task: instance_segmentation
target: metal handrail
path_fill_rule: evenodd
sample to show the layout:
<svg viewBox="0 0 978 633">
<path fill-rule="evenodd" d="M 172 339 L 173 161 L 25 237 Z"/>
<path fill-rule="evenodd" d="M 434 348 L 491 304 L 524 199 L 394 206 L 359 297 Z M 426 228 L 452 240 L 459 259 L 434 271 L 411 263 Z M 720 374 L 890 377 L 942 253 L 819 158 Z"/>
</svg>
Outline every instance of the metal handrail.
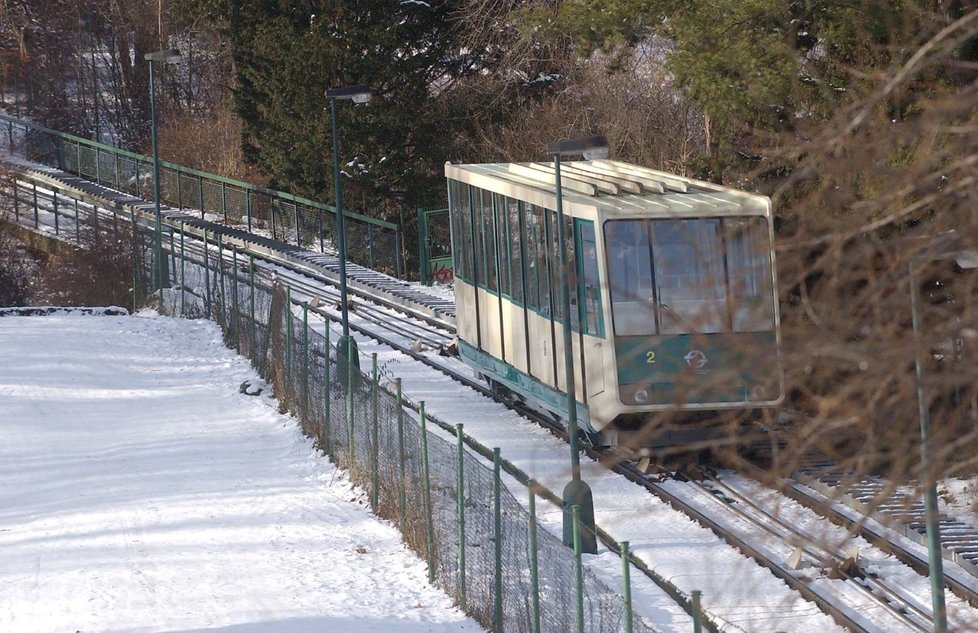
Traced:
<svg viewBox="0 0 978 633">
<path fill-rule="evenodd" d="M 223 211 L 227 215 L 226 189 L 231 188 L 244 197 L 244 207 L 240 216 L 247 219 L 248 231 L 252 229 L 253 212 L 251 203 L 256 195 L 268 198 L 271 229 L 276 232 L 275 213 L 284 228 L 294 225 L 297 245 L 301 246 L 300 223 L 300 208 L 312 210 L 316 217 L 312 220 L 305 218 L 305 227 L 314 225 L 320 244 L 320 250 L 325 250 L 323 236 L 329 231 L 324 220 L 325 213 L 336 214 L 335 207 L 311 199 L 191 168 L 167 161 L 161 161 L 161 166 L 177 178 L 176 196 L 170 196 L 180 209 L 184 208 L 181 178 L 192 178 L 198 182 L 200 207 L 204 207 L 204 182 L 221 186 Z M 108 179 L 116 188 L 138 195 L 139 177 L 142 165 L 146 166 L 146 174 L 150 173 L 151 157 L 67 133 L 58 131 L 26 120 L 0 113 L 0 125 L 7 127 L 12 149 L 14 138 L 13 132 L 15 126 L 27 132 L 37 132 L 48 136 L 57 142 L 74 144 L 78 149 L 74 173 L 81 177 L 87 177 L 82 173 L 81 148 L 95 152 L 96 179 L 101 181 L 99 153 L 115 157 L 115 178 Z M 399 224 L 351 212 L 345 212 L 346 219 L 360 224 L 347 229 L 365 229 L 369 256 L 359 263 L 373 267 L 378 264 L 379 258 L 394 253 L 394 261 L 388 262 L 396 271 L 397 276 L 401 276 L 401 228 Z M 134 186 L 123 182 L 119 175 L 119 159 L 134 162 L 136 179 Z M 68 165 L 71 161 L 62 148 L 57 147 L 57 168 L 72 172 Z M 381 238 L 386 233 L 393 234 L 393 247 L 375 247 L 377 233 Z M 294 207 L 290 218 L 279 206 L 281 202 Z M 352 249 L 351 260 L 357 259 L 356 251 Z M 301 214 L 309 216 L 307 211 Z"/>
</svg>

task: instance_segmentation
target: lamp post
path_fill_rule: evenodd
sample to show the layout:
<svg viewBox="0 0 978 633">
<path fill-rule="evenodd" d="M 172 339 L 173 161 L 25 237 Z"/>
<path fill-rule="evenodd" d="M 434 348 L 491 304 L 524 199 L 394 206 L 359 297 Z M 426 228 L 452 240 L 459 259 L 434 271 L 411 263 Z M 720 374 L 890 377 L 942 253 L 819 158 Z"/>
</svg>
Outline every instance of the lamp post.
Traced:
<svg viewBox="0 0 978 633">
<path fill-rule="evenodd" d="M 151 131 L 154 179 L 154 192 L 155 214 L 153 280 L 155 289 L 160 290 L 168 280 L 168 275 L 166 271 L 166 261 L 162 254 L 161 206 L 160 199 L 160 169 L 158 151 L 158 140 L 154 72 L 154 61 L 169 64 L 178 63 L 182 58 L 177 49 L 167 49 L 145 54 L 144 59 L 149 62 L 150 106 L 151 104 Z"/>
<path fill-rule="evenodd" d="M 581 479 L 579 448 L 576 390 L 573 362 L 573 352 L 570 307 L 570 275 L 566 247 L 560 166 L 562 156 L 583 155 L 585 159 L 605 158 L 608 154 L 607 138 L 600 136 L 592 136 L 587 138 L 557 141 L 548 145 L 545 151 L 554 157 L 558 248 L 560 263 L 560 273 L 564 368 L 566 387 L 567 425 L 571 454 L 571 480 L 563 491 L 564 512 L 563 519 L 563 543 L 568 546 L 574 546 L 574 520 L 570 510 L 575 505 L 580 507 L 579 519 L 582 525 L 582 551 L 586 553 L 597 553 L 596 535 L 592 492 L 588 484 Z"/>
<path fill-rule="evenodd" d="M 356 342 L 349 334 L 349 325 L 346 268 L 345 224 L 342 203 L 339 158 L 339 148 L 337 128 L 337 99 L 351 100 L 355 103 L 365 103 L 371 99 L 370 86 L 360 84 L 334 88 L 326 90 L 326 97 L 330 99 L 333 152 L 337 242 L 339 264 L 341 316 L 343 333 L 337 342 L 337 367 L 341 381 L 346 381 L 354 374 L 351 369 L 359 370 L 359 360 Z"/>
<path fill-rule="evenodd" d="M 925 517 L 934 627 L 934 633 L 946 633 L 948 628 L 945 598 L 945 586 L 941 548 L 940 521 L 936 484 L 936 475 L 931 454 L 933 441 L 929 413 L 929 404 L 926 398 L 924 383 L 924 365 L 921 353 L 922 325 L 922 305 L 919 272 L 920 267 L 932 261 L 954 259 L 958 266 L 964 269 L 978 269 L 978 252 L 974 249 L 953 248 L 946 246 L 942 248 L 933 248 L 928 252 L 911 260 L 909 266 L 909 279 L 911 295 L 912 320 L 919 420 L 921 439 L 921 465 L 924 488 Z M 957 235 L 952 230 L 946 239 L 949 244 L 957 242 Z"/>
</svg>

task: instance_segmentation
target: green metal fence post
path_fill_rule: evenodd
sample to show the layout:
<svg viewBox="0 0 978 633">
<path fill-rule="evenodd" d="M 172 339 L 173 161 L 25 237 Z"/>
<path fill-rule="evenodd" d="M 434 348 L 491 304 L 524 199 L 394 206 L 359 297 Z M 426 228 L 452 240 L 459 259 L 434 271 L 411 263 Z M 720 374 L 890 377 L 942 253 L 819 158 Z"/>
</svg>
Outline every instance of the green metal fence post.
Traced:
<svg viewBox="0 0 978 633">
<path fill-rule="evenodd" d="M 305 417 L 308 411 L 308 376 L 309 372 L 308 357 L 308 303 L 303 301 L 303 333 L 302 348 L 303 352 L 302 379 L 302 415 Z"/>
<path fill-rule="evenodd" d="M 571 509 L 572 513 L 572 522 L 574 553 L 575 586 L 576 616 L 577 628 L 578 633 L 584 633 L 584 603 L 582 549 L 581 535 L 580 506 L 575 504 Z"/>
<path fill-rule="evenodd" d="M 186 291 L 185 268 L 186 257 L 185 252 L 185 223 L 181 220 L 180 227 L 180 280 L 181 292 L 180 315 L 181 317 L 185 316 Z"/>
<path fill-rule="evenodd" d="M 203 212 L 205 208 L 204 200 L 203 183 L 203 179 L 202 175 L 198 175 L 198 199 L 200 207 Z M 227 218 L 225 213 L 224 220 L 227 225 Z"/>
<path fill-rule="evenodd" d="M 176 252 L 174 240 L 175 239 L 174 230 L 170 227 L 166 227 L 169 236 L 170 266 L 169 270 L 165 271 L 168 277 L 167 282 L 170 283 L 169 277 L 171 270 L 173 275 L 173 282 L 176 282 Z"/>
<path fill-rule="evenodd" d="M 540 633 L 539 573 L 538 568 L 538 545 L 537 541 L 538 531 L 536 509 L 536 496 L 537 482 L 530 479 L 528 483 L 529 499 L 529 553 L 530 575 L 531 620 L 531 633 Z"/>
<path fill-rule="evenodd" d="M 301 240 L 300 226 L 299 215 L 299 207 L 298 203 L 294 203 L 294 219 L 296 234 L 296 244 L 300 249 L 302 245 Z"/>
<path fill-rule="evenodd" d="M 318 225 L 317 229 L 318 233 L 320 248 L 320 252 L 325 252 L 324 243 L 324 212 L 322 208 L 318 208 L 317 219 Z"/>
<path fill-rule="evenodd" d="M 131 251 L 132 279 L 133 313 L 137 312 L 137 307 L 138 297 L 137 293 L 139 274 L 141 271 L 137 264 L 140 260 L 137 247 L 137 237 L 135 217 L 135 212 L 131 207 L 130 211 L 131 227 Z M 36 185 L 35 187 L 35 197 L 36 195 Z"/>
<path fill-rule="evenodd" d="M 624 617 L 625 633 L 633 633 L 633 615 L 630 576 L 630 562 L 629 541 L 622 541 L 620 544 L 620 554 L 622 562 L 624 607 L 625 611 Z"/>
<path fill-rule="evenodd" d="M 702 592 L 699 590 L 693 590 L 691 602 L 692 602 L 693 627 L 694 633 L 702 633 L 702 619 L 701 598 Z"/>
<path fill-rule="evenodd" d="M 232 274 L 231 278 L 232 288 L 232 297 L 234 320 L 234 336 L 236 352 L 240 354 L 241 350 L 240 343 L 240 315 L 238 291 L 238 258 L 237 245 L 232 245 Z"/>
<path fill-rule="evenodd" d="M 493 448 L 493 496 L 494 518 L 494 620 L 494 633 L 503 633 L 503 595 L 502 572 L 502 544 L 501 507 L 501 481 L 500 477 L 501 465 L 500 448 Z"/>
<path fill-rule="evenodd" d="M 354 379 L 354 363 L 346 363 L 346 402 L 350 466 L 351 470 L 355 462 L 354 410 L 354 392 L 355 388 Z M 345 338 L 348 359 L 353 352 L 353 336 Z"/>
<path fill-rule="evenodd" d="M 249 354 L 254 360 L 257 353 L 257 331 L 256 310 L 255 303 L 254 256 L 249 253 L 249 277 L 250 297 L 249 301 L 250 305 L 250 331 Z"/>
<path fill-rule="evenodd" d="M 249 234 L 252 230 L 252 212 L 251 191 L 248 189 L 245 190 L 246 204 L 247 227 Z"/>
<path fill-rule="evenodd" d="M 368 248 L 370 264 L 370 269 L 376 269 L 376 258 L 374 238 L 373 225 L 368 224 L 367 229 Z"/>
<path fill-rule="evenodd" d="M 15 179 L 13 187 L 13 202 L 15 214 L 15 218 L 18 223 L 19 221 L 19 192 L 18 192 L 16 180 Z"/>
<path fill-rule="evenodd" d="M 95 180 L 97 184 L 101 184 L 100 171 L 100 151 L 97 146 L 94 148 L 95 152 Z"/>
<path fill-rule="evenodd" d="M 56 237 L 59 233 L 59 222 L 58 199 L 58 191 L 55 187 L 53 190 L 53 207 L 54 221 L 55 231 Z"/>
<path fill-rule="evenodd" d="M 424 401 L 419 401 L 420 436 L 422 456 L 422 469 L 423 483 L 422 490 L 426 527 L 426 548 L 428 568 L 428 577 L 429 583 L 434 583 L 435 577 L 433 508 L 431 503 L 429 463 L 425 412 Z"/>
<path fill-rule="evenodd" d="M 269 210 L 270 222 L 273 235 L 273 241 L 278 239 L 276 227 L 276 222 L 277 198 L 271 198 L 269 206 Z M 287 241 L 287 239 L 283 241 Z"/>
<path fill-rule="evenodd" d="M 286 286 L 285 318 L 286 332 L 285 359 L 286 382 L 285 389 L 287 399 L 291 391 L 291 368 L 293 328 L 292 327 L 291 294 L 291 286 Z"/>
<path fill-rule="evenodd" d="M 81 242 L 80 228 L 79 213 L 79 202 L 77 198 L 74 201 L 74 218 L 76 230 L 76 241 L 80 246 Z"/>
<path fill-rule="evenodd" d="M 39 212 L 37 192 L 37 184 L 32 182 L 33 190 L 33 199 L 34 215 L 34 219 L 35 229 L 39 228 Z"/>
<path fill-rule="evenodd" d="M 209 243 L 206 227 L 203 231 L 204 267 L 205 295 L 205 310 L 208 318 L 211 318 L 211 304 L 210 281 L 209 256 Z"/>
<path fill-rule="evenodd" d="M 399 465 L 398 496 L 399 525 L 402 532 L 404 531 L 406 519 L 405 463 L 404 436 L 403 419 L 404 421 L 404 410 L 402 400 L 402 379 L 398 376 L 395 380 L 397 415 L 398 461 Z"/>
<path fill-rule="evenodd" d="M 183 207 L 182 202 L 182 189 L 181 174 L 178 169 L 175 173 L 176 177 L 177 193 L 178 210 L 182 211 Z M 204 212 L 201 208 L 201 216 L 204 220 Z"/>
<path fill-rule="evenodd" d="M 222 326 L 226 328 L 228 323 L 227 315 L 226 292 L 223 252 L 223 234 L 217 233 L 217 243 L 218 269 L 220 284 L 220 304 L 221 312 L 220 321 Z"/>
<path fill-rule="evenodd" d="M 378 512 L 379 490 L 379 448 L 378 444 L 379 418 L 378 387 L 379 383 L 378 365 L 377 352 L 371 353 L 372 363 L 371 397 L 372 405 L 371 444 L 371 502 L 374 512 Z"/>
<path fill-rule="evenodd" d="M 330 322 L 328 318 L 324 318 L 324 346 L 323 350 L 324 358 L 324 422 L 321 431 L 321 440 L 324 451 L 327 455 L 331 455 L 330 438 L 330 425 L 331 421 L 330 400 L 331 383 L 330 376 Z"/>
<path fill-rule="evenodd" d="M 464 455 L 464 439 L 463 424 L 456 424 L 456 458 L 457 514 L 458 562 L 459 572 L 457 588 L 462 608 L 466 608 L 467 589 L 466 584 L 465 507 Z"/>
<path fill-rule="evenodd" d="M 226 196 L 226 183 L 221 182 L 221 208 L 225 223 L 228 223 L 227 205 Z"/>
</svg>

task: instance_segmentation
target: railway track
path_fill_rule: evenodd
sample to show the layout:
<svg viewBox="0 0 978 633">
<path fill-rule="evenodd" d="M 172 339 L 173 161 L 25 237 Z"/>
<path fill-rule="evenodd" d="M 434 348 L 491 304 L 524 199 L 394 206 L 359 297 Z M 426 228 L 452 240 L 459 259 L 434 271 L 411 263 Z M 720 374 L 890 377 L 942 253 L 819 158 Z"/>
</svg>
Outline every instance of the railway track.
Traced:
<svg viewBox="0 0 978 633">
<path fill-rule="evenodd" d="M 614 470 L 716 533 L 720 538 L 766 568 L 845 627 L 855 631 L 903 630 L 931 630 L 929 609 L 897 587 L 857 566 L 847 566 L 848 554 L 818 544 L 816 539 L 801 532 L 719 478 L 682 484 L 658 481 L 641 472 L 633 461 L 622 461 L 616 453 L 589 448 L 590 457 L 606 463 L 616 463 Z M 273 277 L 287 280 L 295 303 L 308 305 L 311 312 L 333 321 L 339 320 L 336 258 L 318 254 L 313 257 L 293 252 L 295 248 L 284 245 L 281 252 L 271 240 L 174 212 L 166 214 L 168 224 L 190 238 L 182 243 L 185 254 L 203 263 L 205 247 L 209 257 L 220 256 L 236 276 L 245 274 L 241 268 L 233 268 L 234 254 L 225 247 L 229 246 L 261 262 L 259 275 L 269 282 Z M 365 283 L 348 287 L 355 302 L 350 328 L 444 374 L 490 398 L 502 400 L 487 387 L 469 376 L 459 364 L 430 353 L 451 341 L 454 331 L 450 312 L 442 306 L 424 310 L 390 298 L 389 290 L 375 292 Z M 98 204 L 97 192 L 90 189 L 65 208 L 69 213 L 58 216 L 54 197 L 34 180 L 22 180 L 17 195 L 42 210 L 27 218 L 36 230 L 79 235 L 79 222 L 86 212 L 108 220 L 120 211 Z M 769 545 L 757 544 L 757 535 L 733 526 L 746 523 L 767 536 L 762 541 L 788 543 L 801 552 L 799 559 L 816 562 L 819 569 L 836 570 L 832 581 L 860 587 L 854 591 L 824 590 L 782 557 L 771 554 Z M 871 523 L 848 513 L 827 498 L 814 499 L 808 507 L 819 508 L 820 516 L 865 527 Z M 955 568 L 948 571 L 948 583 L 962 599 L 978 605 L 975 579 Z M 859 616 L 860 608 L 870 601 L 891 615 L 895 628 L 880 628 L 879 623 Z M 563 428 L 548 416 L 504 400 L 506 406 L 517 406 L 522 414 L 563 437 Z M 784 492 L 799 501 L 805 494 L 805 482 L 785 482 Z M 883 532 L 873 542 L 888 551 L 903 549 Z M 205 228 L 211 236 L 221 233 L 223 249 L 209 243 L 206 247 L 200 239 Z M 661 586 L 664 581 L 644 564 L 638 567 Z M 605 544 L 615 550 L 618 546 L 611 535 L 598 531 Z M 906 555 L 907 565 L 921 572 L 912 553 Z M 146 210 L 139 214 L 139 221 L 148 226 Z"/>
</svg>

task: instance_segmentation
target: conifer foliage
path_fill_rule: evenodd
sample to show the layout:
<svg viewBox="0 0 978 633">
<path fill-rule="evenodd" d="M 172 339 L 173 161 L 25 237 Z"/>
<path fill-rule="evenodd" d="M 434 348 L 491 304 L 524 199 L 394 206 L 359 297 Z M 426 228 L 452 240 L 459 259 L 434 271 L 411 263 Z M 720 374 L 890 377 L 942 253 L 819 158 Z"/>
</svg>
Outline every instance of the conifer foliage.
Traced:
<svg viewBox="0 0 978 633">
<path fill-rule="evenodd" d="M 393 214 L 399 203 L 419 204 L 433 190 L 441 191 L 436 163 L 452 139 L 451 123 L 435 115 L 439 89 L 474 67 L 453 43 L 453 3 L 440 0 L 401 2 L 379 0 L 354 2 L 235 1 L 219 0 L 211 4 L 212 16 L 223 16 L 223 31 L 231 49 L 236 71 L 235 103 L 243 122 L 243 141 L 246 154 L 266 170 L 275 186 L 319 199 L 332 200 L 333 176 L 329 102 L 324 93 L 329 88 L 362 83 L 370 86 L 374 94 L 370 104 L 353 106 L 349 101 L 339 103 L 338 128 L 345 199 L 358 207 L 384 200 L 389 209 L 370 208 L 371 215 Z"/>
</svg>

